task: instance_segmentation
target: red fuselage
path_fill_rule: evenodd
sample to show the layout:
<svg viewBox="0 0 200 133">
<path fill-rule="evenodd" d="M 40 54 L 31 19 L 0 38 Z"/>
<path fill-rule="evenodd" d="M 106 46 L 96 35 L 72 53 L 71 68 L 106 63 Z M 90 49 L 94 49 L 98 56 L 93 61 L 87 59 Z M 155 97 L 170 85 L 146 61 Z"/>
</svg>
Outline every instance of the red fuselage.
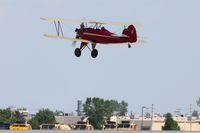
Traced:
<svg viewBox="0 0 200 133">
<path fill-rule="evenodd" d="M 137 41 L 137 36 L 136 32 L 135 27 L 131 25 L 131 27 L 129 26 L 128 28 L 123 30 L 122 35 L 117 35 L 109 31 L 103 27 L 101 29 L 89 28 L 80 28 L 78 34 L 78 36 L 82 39 L 90 40 L 91 41 L 95 43 L 108 44 L 113 43 L 111 44 L 116 43 L 132 43 Z"/>
</svg>

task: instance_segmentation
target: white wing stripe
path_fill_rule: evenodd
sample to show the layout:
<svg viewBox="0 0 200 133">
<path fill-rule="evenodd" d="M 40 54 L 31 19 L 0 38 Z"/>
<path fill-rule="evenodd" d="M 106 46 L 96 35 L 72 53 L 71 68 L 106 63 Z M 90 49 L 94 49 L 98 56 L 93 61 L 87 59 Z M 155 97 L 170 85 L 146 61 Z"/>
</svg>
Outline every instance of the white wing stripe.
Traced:
<svg viewBox="0 0 200 133">
<path fill-rule="evenodd" d="M 86 35 L 95 36 L 101 37 L 112 38 L 116 38 L 114 39 L 121 37 L 126 37 L 127 38 L 129 36 L 123 35 L 119 35 L 113 34 L 109 36 L 110 35 L 102 35 L 93 33 L 89 33 L 85 32 L 82 34 Z"/>
<path fill-rule="evenodd" d="M 52 38 L 62 39 L 66 40 L 75 41 L 87 43 L 94 43 L 88 40 L 82 39 L 73 38 L 61 36 L 53 35 L 44 34 L 45 37 Z"/>
</svg>

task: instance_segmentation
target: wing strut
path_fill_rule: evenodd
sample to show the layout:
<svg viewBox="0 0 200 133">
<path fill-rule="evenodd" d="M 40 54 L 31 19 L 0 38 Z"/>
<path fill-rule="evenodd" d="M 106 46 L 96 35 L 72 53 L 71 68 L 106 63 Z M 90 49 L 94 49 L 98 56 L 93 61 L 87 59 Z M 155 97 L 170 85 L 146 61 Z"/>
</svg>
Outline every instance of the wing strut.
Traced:
<svg viewBox="0 0 200 133">
<path fill-rule="evenodd" d="M 55 20 L 54 22 L 55 27 L 57 35 L 58 36 L 60 36 L 60 33 L 63 37 L 64 36 L 62 28 L 60 21 L 56 22 Z"/>
</svg>

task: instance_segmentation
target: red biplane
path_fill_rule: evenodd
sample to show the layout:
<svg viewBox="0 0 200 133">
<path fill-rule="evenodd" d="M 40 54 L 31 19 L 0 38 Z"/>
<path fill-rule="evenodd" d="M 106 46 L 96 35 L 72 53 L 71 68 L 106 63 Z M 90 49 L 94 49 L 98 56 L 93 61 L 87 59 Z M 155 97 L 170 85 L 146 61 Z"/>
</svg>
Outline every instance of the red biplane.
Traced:
<svg viewBox="0 0 200 133">
<path fill-rule="evenodd" d="M 94 58 L 96 58 L 98 54 L 98 52 L 96 48 L 96 44 L 117 44 L 126 43 L 127 46 L 128 44 L 128 48 L 131 48 L 131 44 L 138 42 L 136 30 L 135 26 L 131 24 L 126 23 L 110 22 L 100 22 L 89 20 L 81 20 L 63 19 L 45 18 L 41 18 L 42 20 L 49 21 L 54 23 L 57 35 L 51 35 L 45 34 L 44 36 L 51 38 L 55 38 L 69 40 L 73 41 L 73 43 L 74 45 L 77 41 L 81 43 L 79 48 L 76 48 L 74 52 L 75 56 L 80 58 L 82 50 L 86 47 L 88 47 L 91 52 L 91 56 Z M 64 36 L 62 28 L 61 23 L 81 23 L 80 28 L 75 28 L 76 36 L 75 38 L 66 37 Z M 121 35 L 117 35 L 117 34 L 111 32 L 101 25 L 105 25 L 104 24 L 118 25 L 122 25 L 124 26 L 124 30 L 123 30 Z M 91 43 L 92 49 L 87 45 Z M 88 24 L 92 24 L 92 26 L 87 26 Z"/>
</svg>

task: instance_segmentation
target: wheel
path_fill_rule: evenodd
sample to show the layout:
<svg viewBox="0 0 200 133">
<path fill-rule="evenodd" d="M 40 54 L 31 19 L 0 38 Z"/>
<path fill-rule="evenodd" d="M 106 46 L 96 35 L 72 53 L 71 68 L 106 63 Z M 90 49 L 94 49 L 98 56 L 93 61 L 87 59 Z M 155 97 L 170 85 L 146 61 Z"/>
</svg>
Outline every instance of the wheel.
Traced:
<svg viewBox="0 0 200 133">
<path fill-rule="evenodd" d="M 76 57 L 80 57 L 81 55 L 81 50 L 78 48 L 76 48 L 74 52 L 74 53 Z"/>
<path fill-rule="evenodd" d="M 131 48 L 131 46 L 132 45 L 128 44 L 128 48 Z"/>
<path fill-rule="evenodd" d="M 96 58 L 98 54 L 98 52 L 95 48 L 91 53 L 92 58 Z"/>
</svg>

